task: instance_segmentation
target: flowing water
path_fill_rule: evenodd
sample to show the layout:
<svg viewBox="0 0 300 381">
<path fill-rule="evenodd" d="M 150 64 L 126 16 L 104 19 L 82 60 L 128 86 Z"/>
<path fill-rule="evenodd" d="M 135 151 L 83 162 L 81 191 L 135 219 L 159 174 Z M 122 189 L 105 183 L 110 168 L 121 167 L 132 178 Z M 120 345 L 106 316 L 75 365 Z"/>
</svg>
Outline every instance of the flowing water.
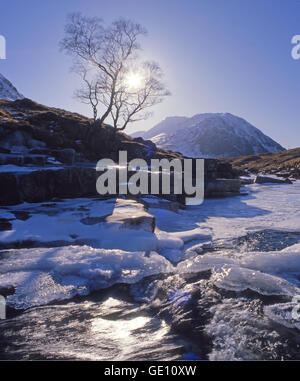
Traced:
<svg viewBox="0 0 300 381">
<path fill-rule="evenodd" d="M 140 360 L 263 360 L 300 359 L 300 321 L 291 313 L 297 309 L 297 298 L 300 294 L 300 207 L 299 202 L 300 182 L 290 185 L 248 186 L 249 196 L 220 200 L 207 200 L 203 206 L 179 211 L 150 207 L 149 212 L 155 216 L 159 234 L 157 253 L 139 253 L 139 259 L 133 259 L 134 252 L 118 252 L 119 260 L 114 262 L 115 252 L 93 252 L 85 246 L 64 246 L 64 251 L 16 248 L 2 251 L 0 262 L 0 286 L 8 298 L 7 320 L 0 320 L 0 359 Z M 169 263 L 170 252 L 176 250 L 177 260 Z M 184 246 L 179 250 L 177 244 L 181 237 Z M 193 232 L 198 232 L 196 237 L 183 232 Z"/>
</svg>

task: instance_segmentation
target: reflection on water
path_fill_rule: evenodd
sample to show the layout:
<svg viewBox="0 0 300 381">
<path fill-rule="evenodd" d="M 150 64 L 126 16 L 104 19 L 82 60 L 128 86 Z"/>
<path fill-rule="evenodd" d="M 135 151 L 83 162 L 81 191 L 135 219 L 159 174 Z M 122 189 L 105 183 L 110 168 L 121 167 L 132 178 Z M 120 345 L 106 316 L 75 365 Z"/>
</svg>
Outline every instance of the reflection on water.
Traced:
<svg viewBox="0 0 300 381">
<path fill-rule="evenodd" d="M 180 360 L 187 351 L 182 340 L 170 332 L 170 328 L 165 321 L 147 313 L 137 304 L 122 300 L 117 296 L 109 296 L 100 301 L 91 301 L 70 302 L 64 305 L 56 305 L 34 308 L 16 317 L 0 322 L 0 359 L 69 359 L 92 360 Z"/>
</svg>

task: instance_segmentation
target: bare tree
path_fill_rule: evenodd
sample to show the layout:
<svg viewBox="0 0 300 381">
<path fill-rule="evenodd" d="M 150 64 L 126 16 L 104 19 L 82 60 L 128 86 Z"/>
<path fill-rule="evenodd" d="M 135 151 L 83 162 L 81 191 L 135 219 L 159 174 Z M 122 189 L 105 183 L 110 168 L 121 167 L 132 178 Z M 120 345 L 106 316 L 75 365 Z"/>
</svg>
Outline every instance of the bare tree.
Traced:
<svg viewBox="0 0 300 381">
<path fill-rule="evenodd" d="M 111 111 L 111 117 L 112 117 L 115 129 L 123 130 L 127 127 L 128 123 L 134 122 L 146 119 L 153 114 L 147 110 L 157 104 L 162 102 L 164 97 L 169 95 L 170 93 L 165 87 L 161 80 L 163 75 L 162 71 L 157 63 L 153 62 L 145 62 L 135 69 L 134 74 L 127 74 L 123 80 L 122 84 L 116 93 Z"/>
<path fill-rule="evenodd" d="M 169 94 L 161 80 L 162 72 L 158 64 L 148 62 L 138 65 L 136 64 L 138 57 L 137 52 L 141 49 L 137 39 L 146 34 L 146 30 L 140 25 L 128 20 L 120 19 L 114 22 L 108 27 L 104 27 L 101 19 L 85 17 L 78 13 L 70 14 L 65 30 L 66 37 L 61 41 L 61 48 L 75 58 L 77 70 L 83 79 L 83 87 L 75 94 L 82 102 L 91 104 L 95 121 L 98 115 L 98 106 L 102 105 L 102 111 L 99 120 L 101 126 L 108 117 L 112 118 L 115 129 L 125 129 L 128 123 L 143 119 L 149 116 L 150 112 L 144 112 L 144 110 L 162 101 L 165 96 Z M 92 76 L 88 75 L 93 72 Z"/>
<path fill-rule="evenodd" d="M 100 99 L 101 89 L 101 85 L 97 79 L 94 75 L 89 76 L 89 72 L 86 66 L 82 65 L 75 65 L 73 69 L 77 74 L 79 74 L 83 81 L 83 85 L 80 89 L 75 92 L 75 97 L 79 99 L 82 103 L 86 104 L 91 105 L 93 114 L 93 122 L 95 123 L 97 119 L 98 113 L 98 107 Z"/>
</svg>

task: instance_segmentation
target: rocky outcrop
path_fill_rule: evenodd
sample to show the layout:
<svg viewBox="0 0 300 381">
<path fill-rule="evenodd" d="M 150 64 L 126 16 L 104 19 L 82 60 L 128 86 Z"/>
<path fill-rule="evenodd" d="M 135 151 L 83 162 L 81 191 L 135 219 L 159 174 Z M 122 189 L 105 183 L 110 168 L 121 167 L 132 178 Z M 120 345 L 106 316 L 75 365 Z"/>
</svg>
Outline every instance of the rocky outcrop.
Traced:
<svg viewBox="0 0 300 381">
<path fill-rule="evenodd" d="M 239 195 L 240 193 L 240 189 L 241 183 L 239 179 L 216 179 L 212 180 L 208 180 L 205 187 L 205 196 L 208 197 L 223 197 L 235 195 Z"/>
<path fill-rule="evenodd" d="M 1 154 L 0 152 L 0 165 L 8 165 L 10 164 L 19 166 L 28 165 L 43 166 L 46 164 L 47 160 L 47 156 L 45 155 L 23 155 L 17 154 L 19 155 L 13 154 Z"/>
<path fill-rule="evenodd" d="M 11 205 L 23 202 L 38 202 L 47 201 L 56 198 L 67 198 L 86 197 L 90 196 L 101 197 L 96 190 L 96 182 L 99 174 L 93 167 L 79 166 L 64 167 L 66 168 L 48 169 L 35 170 L 28 172 L 0 172 L 0 205 Z M 205 197 L 222 197 L 239 194 L 240 182 L 238 179 L 214 179 L 208 178 L 205 182 Z M 173 194 L 171 186 L 171 195 L 166 195 L 162 194 L 157 196 L 184 204 L 186 195 L 185 194 L 179 195 Z M 143 195 L 138 196 L 143 198 Z"/>
<path fill-rule="evenodd" d="M 272 184 L 292 184 L 292 181 L 287 178 L 288 179 L 281 179 L 273 177 L 263 176 L 256 176 L 254 183 L 261 184 L 271 183 Z"/>
<path fill-rule="evenodd" d="M 72 167 L 55 170 L 44 170 L 34 171 L 27 173 L 18 172 L 14 173 L 0 173 L 0 203 L 3 205 L 10 205 L 22 202 L 40 202 L 50 200 L 53 198 L 69 198 L 91 196 L 96 196 L 96 172 L 94 168 L 78 167 Z"/>
</svg>

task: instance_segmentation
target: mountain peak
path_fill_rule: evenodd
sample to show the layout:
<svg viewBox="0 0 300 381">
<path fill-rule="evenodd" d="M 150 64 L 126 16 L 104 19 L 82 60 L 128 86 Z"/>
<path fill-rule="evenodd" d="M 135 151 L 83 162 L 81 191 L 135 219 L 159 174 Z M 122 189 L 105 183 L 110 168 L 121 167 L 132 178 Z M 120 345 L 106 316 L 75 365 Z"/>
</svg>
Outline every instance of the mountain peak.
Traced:
<svg viewBox="0 0 300 381">
<path fill-rule="evenodd" d="M 17 91 L 17 90 L 9 80 L 7 80 L 0 72 L 0 99 L 4 100 L 8 100 L 12 101 L 20 99 L 24 99 L 24 96 Z"/>
<path fill-rule="evenodd" d="M 201 114 L 197 114 L 190 118 L 184 117 L 167 118 L 148 131 L 134 134 L 135 137 L 140 136 L 145 139 L 150 139 L 161 148 L 179 152 L 186 156 L 195 157 L 210 157 L 214 158 L 227 157 L 234 157 L 247 155 L 283 151 L 283 147 L 244 119 L 229 113 L 205 113 Z"/>
</svg>

